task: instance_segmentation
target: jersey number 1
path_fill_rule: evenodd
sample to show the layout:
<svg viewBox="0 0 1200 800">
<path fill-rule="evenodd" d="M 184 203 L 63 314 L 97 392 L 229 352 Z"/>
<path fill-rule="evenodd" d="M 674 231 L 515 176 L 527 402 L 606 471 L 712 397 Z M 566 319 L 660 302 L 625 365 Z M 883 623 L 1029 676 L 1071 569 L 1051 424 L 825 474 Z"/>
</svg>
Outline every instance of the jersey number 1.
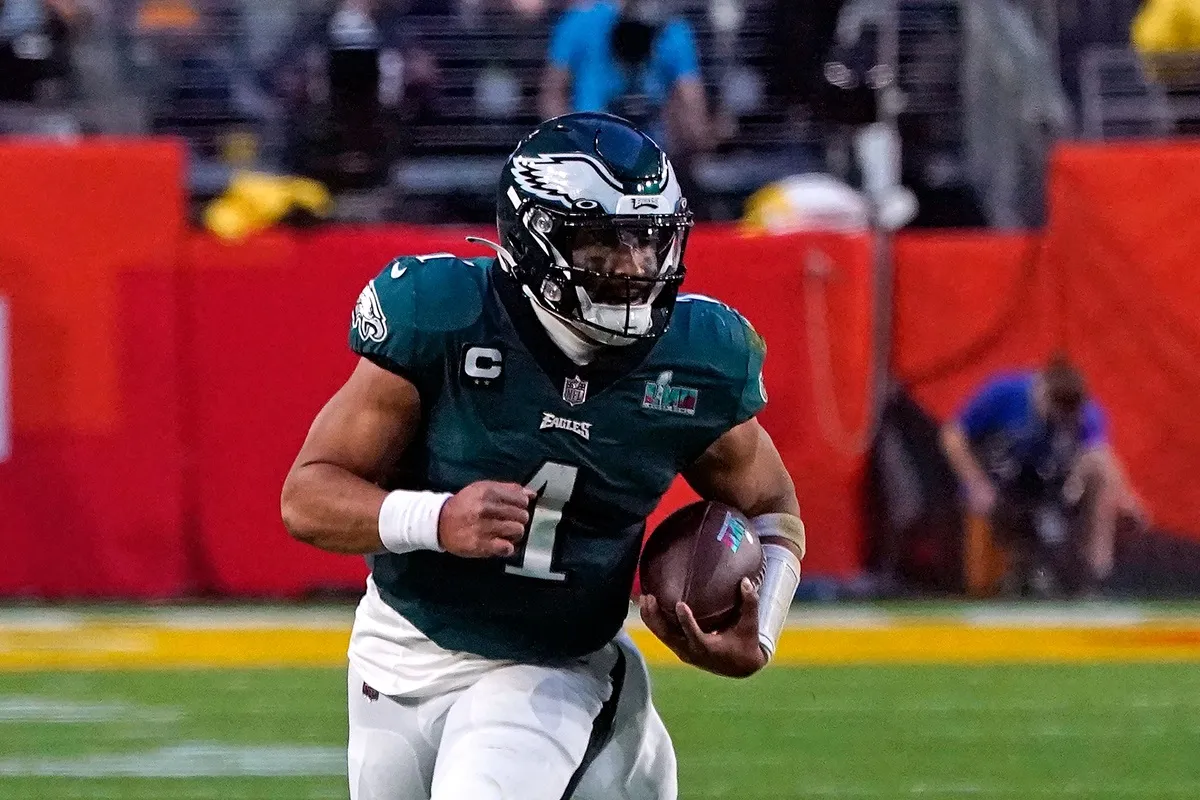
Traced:
<svg viewBox="0 0 1200 800">
<path fill-rule="evenodd" d="M 506 573 L 533 578 L 554 581 L 564 581 L 567 573 L 554 571 L 552 567 L 558 526 L 561 520 L 564 507 L 573 492 L 578 474 L 578 467 L 549 461 L 543 464 L 525 487 L 538 494 L 532 515 L 520 564 L 506 566 Z"/>
</svg>

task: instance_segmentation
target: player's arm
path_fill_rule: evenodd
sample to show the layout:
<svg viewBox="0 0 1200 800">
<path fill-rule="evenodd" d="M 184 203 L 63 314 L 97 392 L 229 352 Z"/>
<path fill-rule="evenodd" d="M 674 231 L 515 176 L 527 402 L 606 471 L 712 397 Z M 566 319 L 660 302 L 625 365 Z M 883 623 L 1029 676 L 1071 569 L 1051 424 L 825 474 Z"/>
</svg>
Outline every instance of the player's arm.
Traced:
<svg viewBox="0 0 1200 800">
<path fill-rule="evenodd" d="M 805 536 L 794 485 L 770 437 L 753 417 L 723 434 L 683 475 L 702 497 L 736 507 L 749 517 L 763 547 L 766 568 L 762 587 L 757 591 L 745 581 L 742 587 L 742 605 L 738 621 L 726 631 L 710 634 L 702 633 L 690 609 L 682 603 L 675 609 L 660 609 L 653 597 L 644 598 L 641 613 L 649 628 L 687 663 L 728 677 L 745 677 L 762 668 L 773 654 L 800 577 L 800 566 L 805 550 Z"/>
<path fill-rule="evenodd" d="M 541 77 L 538 99 L 538 110 L 544 120 L 564 115 L 570 111 L 569 95 L 572 81 L 572 64 L 578 56 L 577 44 L 580 28 L 579 23 L 581 19 L 579 10 L 572 9 L 567 11 L 553 29 L 550 40 L 546 64 Z"/>
<path fill-rule="evenodd" d="M 990 514 L 997 500 L 997 491 L 991 479 L 972 451 L 970 440 L 990 433 L 998 427 L 1011 400 L 1012 389 L 1002 381 L 994 381 L 987 385 L 972 398 L 958 417 L 945 423 L 940 432 L 940 443 L 944 453 L 966 492 L 968 505 L 977 514 Z"/>
<path fill-rule="evenodd" d="M 566 114 L 570 110 L 568 100 L 571 83 L 571 75 L 567 69 L 548 64 L 543 71 L 538 99 L 538 105 L 540 113 L 543 119 L 549 119 Z"/>
<path fill-rule="evenodd" d="M 287 530 L 298 540 L 334 553 L 365 554 L 388 550 L 403 552 L 419 549 L 444 550 L 467 557 L 510 556 L 528 523 L 528 491 L 517 485 L 484 481 L 471 484 L 455 495 L 434 492 L 384 491 L 377 483 L 412 441 L 420 425 L 421 403 L 417 388 L 409 381 L 362 358 L 347 382 L 318 414 L 284 484 L 281 499 L 281 514 Z"/>
<path fill-rule="evenodd" d="M 952 468 L 967 492 L 968 503 L 976 513 L 985 514 L 990 513 L 996 502 L 996 490 L 986 472 L 973 453 L 971 449 L 968 437 L 961 423 L 957 420 L 952 420 L 944 424 L 940 432 L 940 444 Z"/>
<path fill-rule="evenodd" d="M 784 513 L 799 517 L 800 510 L 793 482 L 772 440 L 756 419 L 752 418 L 728 431 L 706 450 L 694 464 L 684 472 L 685 479 L 702 497 L 736 507 L 750 518 L 775 513 Z"/>
</svg>

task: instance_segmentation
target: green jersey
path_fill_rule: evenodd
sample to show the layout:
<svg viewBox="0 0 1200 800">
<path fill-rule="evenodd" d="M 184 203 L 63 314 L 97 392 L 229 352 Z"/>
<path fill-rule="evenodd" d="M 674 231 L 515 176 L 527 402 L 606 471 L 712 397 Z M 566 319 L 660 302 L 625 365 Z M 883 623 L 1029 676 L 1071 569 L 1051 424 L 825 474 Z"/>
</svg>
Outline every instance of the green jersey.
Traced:
<svg viewBox="0 0 1200 800">
<path fill-rule="evenodd" d="M 656 340 L 607 349 L 588 366 L 575 365 L 553 344 L 517 285 L 490 259 L 466 260 L 440 255 L 395 259 L 359 295 L 349 340 L 353 351 L 414 383 L 421 397 L 423 427 L 385 487 L 455 492 L 478 480 L 512 481 L 537 492 L 526 537 L 510 559 L 468 559 L 441 552 L 383 553 L 369 557 L 373 578 L 386 602 L 441 647 L 499 659 L 546 661 L 574 657 L 599 649 L 619 631 L 625 617 L 646 521 L 675 477 L 729 429 L 755 416 L 766 402 L 761 375 L 765 344 L 743 317 L 721 303 L 698 296 L 680 296 L 668 330 Z"/>
</svg>

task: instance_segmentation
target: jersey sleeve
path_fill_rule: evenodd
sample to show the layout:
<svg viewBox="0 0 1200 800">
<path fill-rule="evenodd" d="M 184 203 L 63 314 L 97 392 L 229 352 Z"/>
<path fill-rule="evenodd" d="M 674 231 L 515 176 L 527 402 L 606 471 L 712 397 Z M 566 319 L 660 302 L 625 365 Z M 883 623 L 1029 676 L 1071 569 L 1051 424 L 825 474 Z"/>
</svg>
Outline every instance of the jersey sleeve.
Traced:
<svg viewBox="0 0 1200 800">
<path fill-rule="evenodd" d="M 460 259 L 450 254 L 437 254 L 393 259 L 360 293 L 352 315 L 349 343 L 352 350 L 381 367 L 410 380 L 423 394 L 439 386 L 447 363 L 454 359 L 455 335 L 475 324 L 482 311 L 488 260 L 473 261 Z"/>
<path fill-rule="evenodd" d="M 746 372 L 734 421 L 735 426 L 747 421 L 760 413 L 767 403 L 767 394 L 763 372 L 766 354 L 766 342 L 749 323 L 742 319 L 744 325 L 747 349 Z"/>
<path fill-rule="evenodd" d="M 685 22 L 681 20 L 671 23 L 663 32 L 662 44 L 664 60 L 670 73 L 671 83 L 687 79 L 696 79 L 700 78 L 699 59 L 692 28 Z"/>
<path fill-rule="evenodd" d="M 549 65 L 560 70 L 571 71 L 574 65 L 575 57 L 579 35 L 579 27 L 582 15 L 579 9 L 569 9 L 554 27 L 550 39 L 548 57 Z"/>
<path fill-rule="evenodd" d="M 351 350 L 381 367 L 414 381 L 421 370 L 419 337 L 415 322 L 415 279 L 403 280 L 410 266 L 405 258 L 394 259 L 376 278 L 368 283 L 357 298 L 352 315 L 349 340 Z"/>
</svg>

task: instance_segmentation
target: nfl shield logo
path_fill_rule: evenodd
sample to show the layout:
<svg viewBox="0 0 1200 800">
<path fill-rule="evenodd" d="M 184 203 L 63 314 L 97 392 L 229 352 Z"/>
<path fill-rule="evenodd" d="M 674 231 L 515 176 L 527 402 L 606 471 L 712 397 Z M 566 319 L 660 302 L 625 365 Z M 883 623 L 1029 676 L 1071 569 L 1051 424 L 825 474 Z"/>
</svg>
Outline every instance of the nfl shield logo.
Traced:
<svg viewBox="0 0 1200 800">
<path fill-rule="evenodd" d="M 576 376 L 575 378 L 566 378 L 562 395 L 564 401 L 573 406 L 581 404 L 587 399 L 587 392 L 588 382 Z"/>
</svg>

